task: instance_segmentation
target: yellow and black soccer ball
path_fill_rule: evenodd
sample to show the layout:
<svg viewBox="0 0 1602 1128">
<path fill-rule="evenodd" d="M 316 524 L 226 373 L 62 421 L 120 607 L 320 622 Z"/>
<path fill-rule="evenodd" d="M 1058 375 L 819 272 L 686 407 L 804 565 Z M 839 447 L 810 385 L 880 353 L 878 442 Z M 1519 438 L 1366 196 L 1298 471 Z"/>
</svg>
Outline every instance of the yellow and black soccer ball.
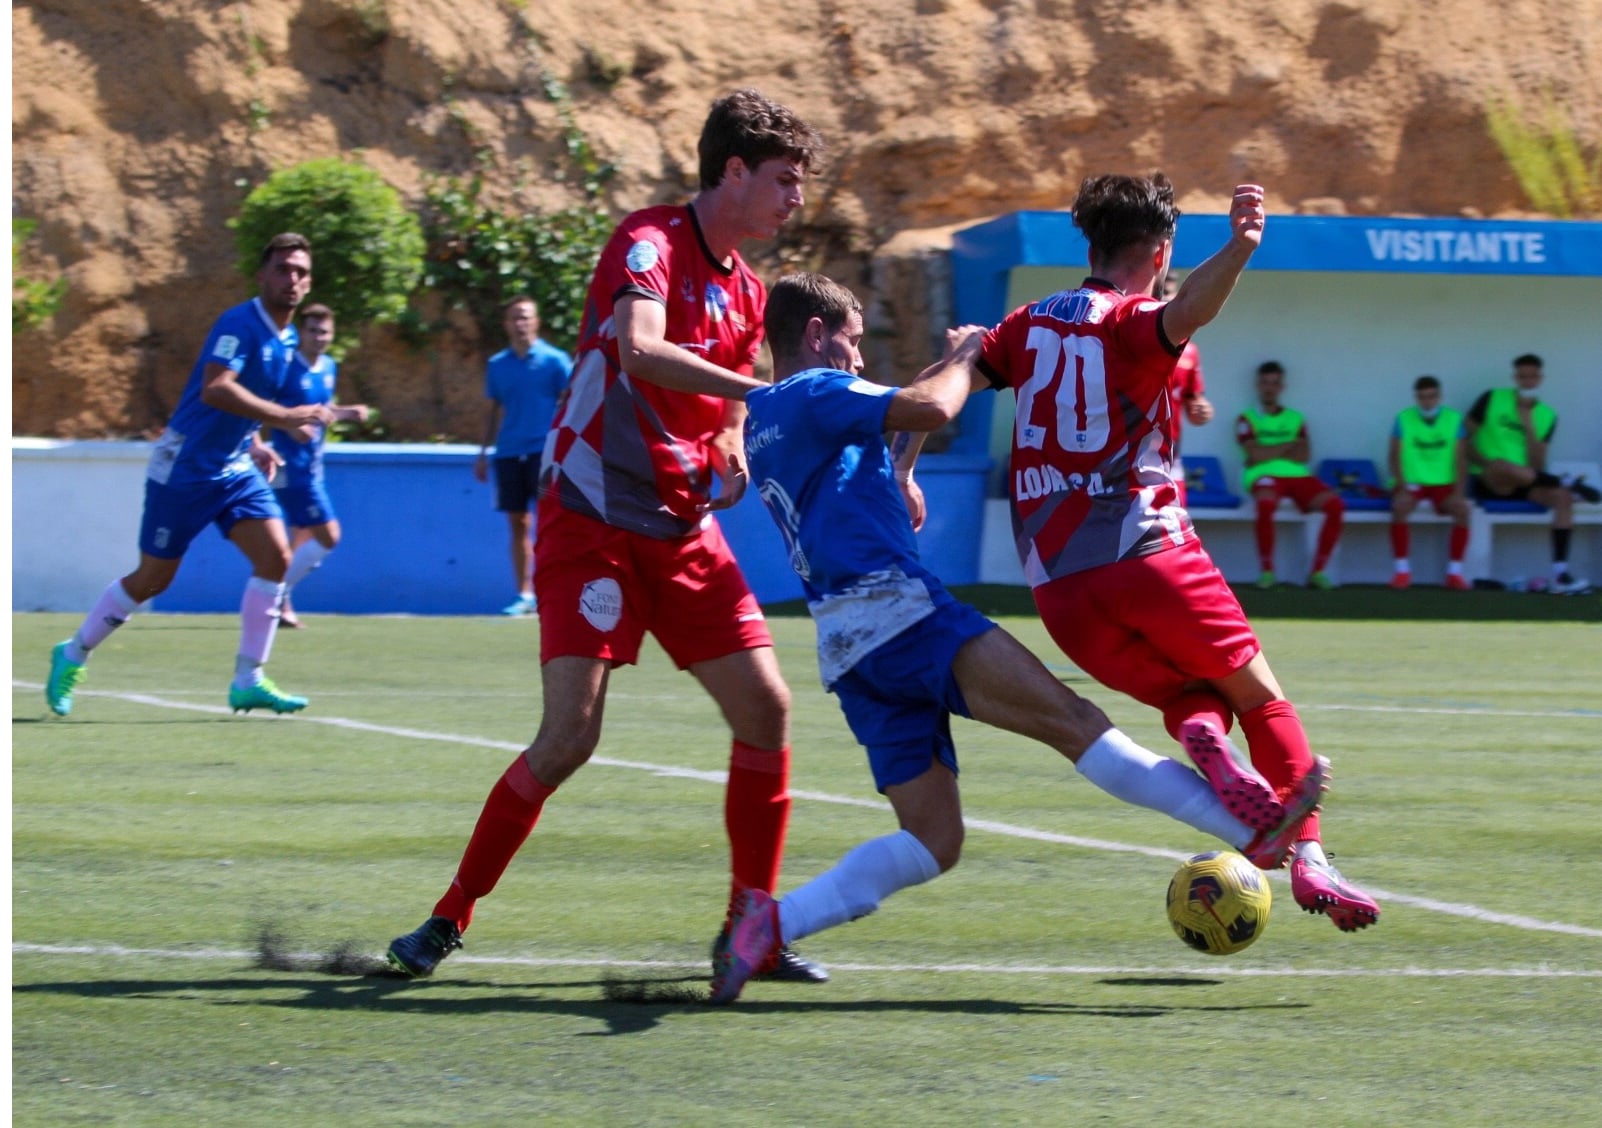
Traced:
<svg viewBox="0 0 1602 1128">
<path fill-rule="evenodd" d="M 1180 865 L 1168 887 L 1166 903 L 1168 918 L 1179 938 L 1196 950 L 1213 955 L 1230 955 L 1249 947 L 1266 929 L 1273 901 L 1267 876 L 1239 854 L 1228 851 L 1214 851 L 1193 856 Z"/>
</svg>

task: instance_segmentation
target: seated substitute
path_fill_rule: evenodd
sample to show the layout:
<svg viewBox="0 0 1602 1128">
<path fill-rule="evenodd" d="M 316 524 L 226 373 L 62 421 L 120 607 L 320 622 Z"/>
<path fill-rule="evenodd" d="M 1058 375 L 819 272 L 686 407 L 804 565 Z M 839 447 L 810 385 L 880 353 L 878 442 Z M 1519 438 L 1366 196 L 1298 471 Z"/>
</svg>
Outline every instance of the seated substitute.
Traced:
<svg viewBox="0 0 1602 1128">
<path fill-rule="evenodd" d="M 1458 412 L 1442 405 L 1441 382 L 1433 375 L 1421 375 L 1413 384 L 1415 404 L 1397 414 L 1388 446 L 1388 468 L 1393 484 L 1390 533 L 1394 562 L 1391 586 L 1401 591 L 1411 585 L 1409 517 L 1424 500 L 1452 520 L 1444 585 L 1448 590 L 1468 590 L 1471 585 L 1463 573 L 1463 562 L 1469 539 L 1470 508 L 1466 495 L 1467 460 L 1463 416 Z"/>
<path fill-rule="evenodd" d="M 1575 497 L 1594 503 L 1602 499 L 1602 493 L 1581 477 L 1546 472 L 1547 450 L 1558 421 L 1556 411 L 1538 398 L 1538 390 L 1544 375 L 1542 358 L 1534 354 L 1523 354 L 1513 360 L 1513 386 L 1487 390 L 1477 399 L 1467 415 L 1469 492 L 1473 500 L 1527 500 L 1552 510 L 1552 592 L 1573 593 L 1589 589 L 1589 581 L 1573 576 L 1568 566 Z"/>
<path fill-rule="evenodd" d="M 1311 446 L 1304 416 L 1280 403 L 1285 384 L 1285 368 L 1272 359 L 1258 366 L 1256 383 L 1259 406 L 1242 412 L 1237 421 L 1237 439 L 1243 449 L 1245 463 L 1244 482 L 1255 501 L 1255 532 L 1260 564 L 1259 589 L 1275 587 L 1274 557 L 1275 541 L 1274 512 L 1282 498 L 1289 497 L 1303 514 L 1319 509 L 1324 515 L 1307 583 L 1311 587 L 1328 590 L 1334 584 L 1325 570 L 1337 544 L 1343 524 L 1345 507 L 1336 489 L 1315 476 L 1310 468 Z"/>
</svg>

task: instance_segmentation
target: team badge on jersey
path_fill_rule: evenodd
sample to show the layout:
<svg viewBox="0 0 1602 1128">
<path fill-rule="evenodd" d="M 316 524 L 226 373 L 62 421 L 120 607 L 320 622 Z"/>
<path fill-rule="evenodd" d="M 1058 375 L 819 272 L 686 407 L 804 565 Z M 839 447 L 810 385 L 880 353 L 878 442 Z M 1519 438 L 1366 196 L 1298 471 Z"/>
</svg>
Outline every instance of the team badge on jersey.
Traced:
<svg viewBox="0 0 1602 1128">
<path fill-rule="evenodd" d="M 224 361 L 230 360 L 236 355 L 239 345 L 239 338 L 229 335 L 220 336 L 214 347 L 213 356 Z"/>
<path fill-rule="evenodd" d="M 655 244 L 647 240 L 640 240 L 632 245 L 627 252 L 625 261 L 629 270 L 638 273 L 649 271 L 655 266 L 659 259 L 659 251 Z"/>
<path fill-rule="evenodd" d="M 706 285 L 705 296 L 705 305 L 708 318 L 715 323 L 722 322 L 729 312 L 730 296 L 720 283 L 710 282 Z"/>
</svg>

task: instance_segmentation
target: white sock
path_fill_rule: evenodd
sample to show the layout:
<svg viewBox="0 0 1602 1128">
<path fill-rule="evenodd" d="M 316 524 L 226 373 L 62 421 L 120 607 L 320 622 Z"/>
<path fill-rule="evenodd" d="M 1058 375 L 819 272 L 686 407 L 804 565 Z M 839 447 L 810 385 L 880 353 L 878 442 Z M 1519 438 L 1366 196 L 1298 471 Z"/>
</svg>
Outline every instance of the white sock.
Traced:
<svg viewBox="0 0 1602 1128">
<path fill-rule="evenodd" d="M 1463 574 L 1463 561 L 1449 561 L 1446 571 L 1446 575 L 1450 576 Z"/>
<path fill-rule="evenodd" d="M 1249 844 L 1256 833 L 1229 813 L 1201 776 L 1170 758 L 1157 756 L 1114 728 L 1103 734 L 1081 756 L 1075 766 L 1083 777 L 1109 794 L 1128 803 L 1156 810 L 1239 848 Z"/>
<path fill-rule="evenodd" d="M 129 618 L 139 605 L 127 592 L 119 579 L 111 583 L 99 598 L 93 608 L 68 643 L 66 658 L 76 664 L 83 664 L 92 650 Z"/>
<path fill-rule="evenodd" d="M 1560 580 L 1568 571 L 1568 565 L 1567 561 L 1554 561 L 1552 565 L 1552 575 L 1555 580 Z"/>
<path fill-rule="evenodd" d="M 1296 842 L 1293 848 L 1295 856 L 1320 865 L 1328 865 L 1328 859 L 1320 842 L 1314 839 L 1306 839 Z"/>
<path fill-rule="evenodd" d="M 1408 557 L 1402 557 L 1394 559 L 1394 572 L 1397 574 L 1410 574 L 1410 563 Z"/>
<path fill-rule="evenodd" d="M 241 603 L 241 637 L 234 681 L 235 686 L 245 688 L 262 681 L 262 668 L 268 659 L 281 615 L 280 606 L 285 589 L 283 584 L 252 575 L 246 582 Z"/>
<path fill-rule="evenodd" d="M 300 545 L 295 551 L 285 576 L 284 585 L 286 591 L 291 590 L 313 570 L 319 566 L 331 550 L 315 539 L 311 539 Z"/>
<path fill-rule="evenodd" d="M 924 845 L 911 833 L 903 829 L 894 834 L 870 840 L 855 847 L 831 869 L 784 897 L 779 904 L 781 942 L 787 944 L 805 936 L 871 914 L 885 898 L 900 890 L 932 879 L 940 874 L 939 865 Z"/>
</svg>

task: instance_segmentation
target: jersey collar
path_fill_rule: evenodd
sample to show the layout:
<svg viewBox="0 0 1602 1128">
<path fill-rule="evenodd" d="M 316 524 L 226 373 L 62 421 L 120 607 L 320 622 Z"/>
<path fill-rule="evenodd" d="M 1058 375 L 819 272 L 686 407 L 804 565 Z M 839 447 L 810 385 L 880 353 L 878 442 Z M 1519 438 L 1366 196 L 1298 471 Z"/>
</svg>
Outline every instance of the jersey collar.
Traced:
<svg viewBox="0 0 1602 1128">
<path fill-rule="evenodd" d="M 702 253 L 709 265 L 725 276 L 732 276 L 735 272 L 735 265 L 726 266 L 714 256 L 706 240 L 692 201 L 684 206 L 690 217 L 691 225 Z M 731 257 L 737 263 L 739 258 L 736 251 Z"/>
<path fill-rule="evenodd" d="M 268 313 L 260 297 L 252 299 L 252 305 L 266 328 L 280 340 L 285 342 L 289 341 L 293 332 L 293 320 L 281 329 Z M 298 334 L 295 339 L 298 343 Z"/>
</svg>

